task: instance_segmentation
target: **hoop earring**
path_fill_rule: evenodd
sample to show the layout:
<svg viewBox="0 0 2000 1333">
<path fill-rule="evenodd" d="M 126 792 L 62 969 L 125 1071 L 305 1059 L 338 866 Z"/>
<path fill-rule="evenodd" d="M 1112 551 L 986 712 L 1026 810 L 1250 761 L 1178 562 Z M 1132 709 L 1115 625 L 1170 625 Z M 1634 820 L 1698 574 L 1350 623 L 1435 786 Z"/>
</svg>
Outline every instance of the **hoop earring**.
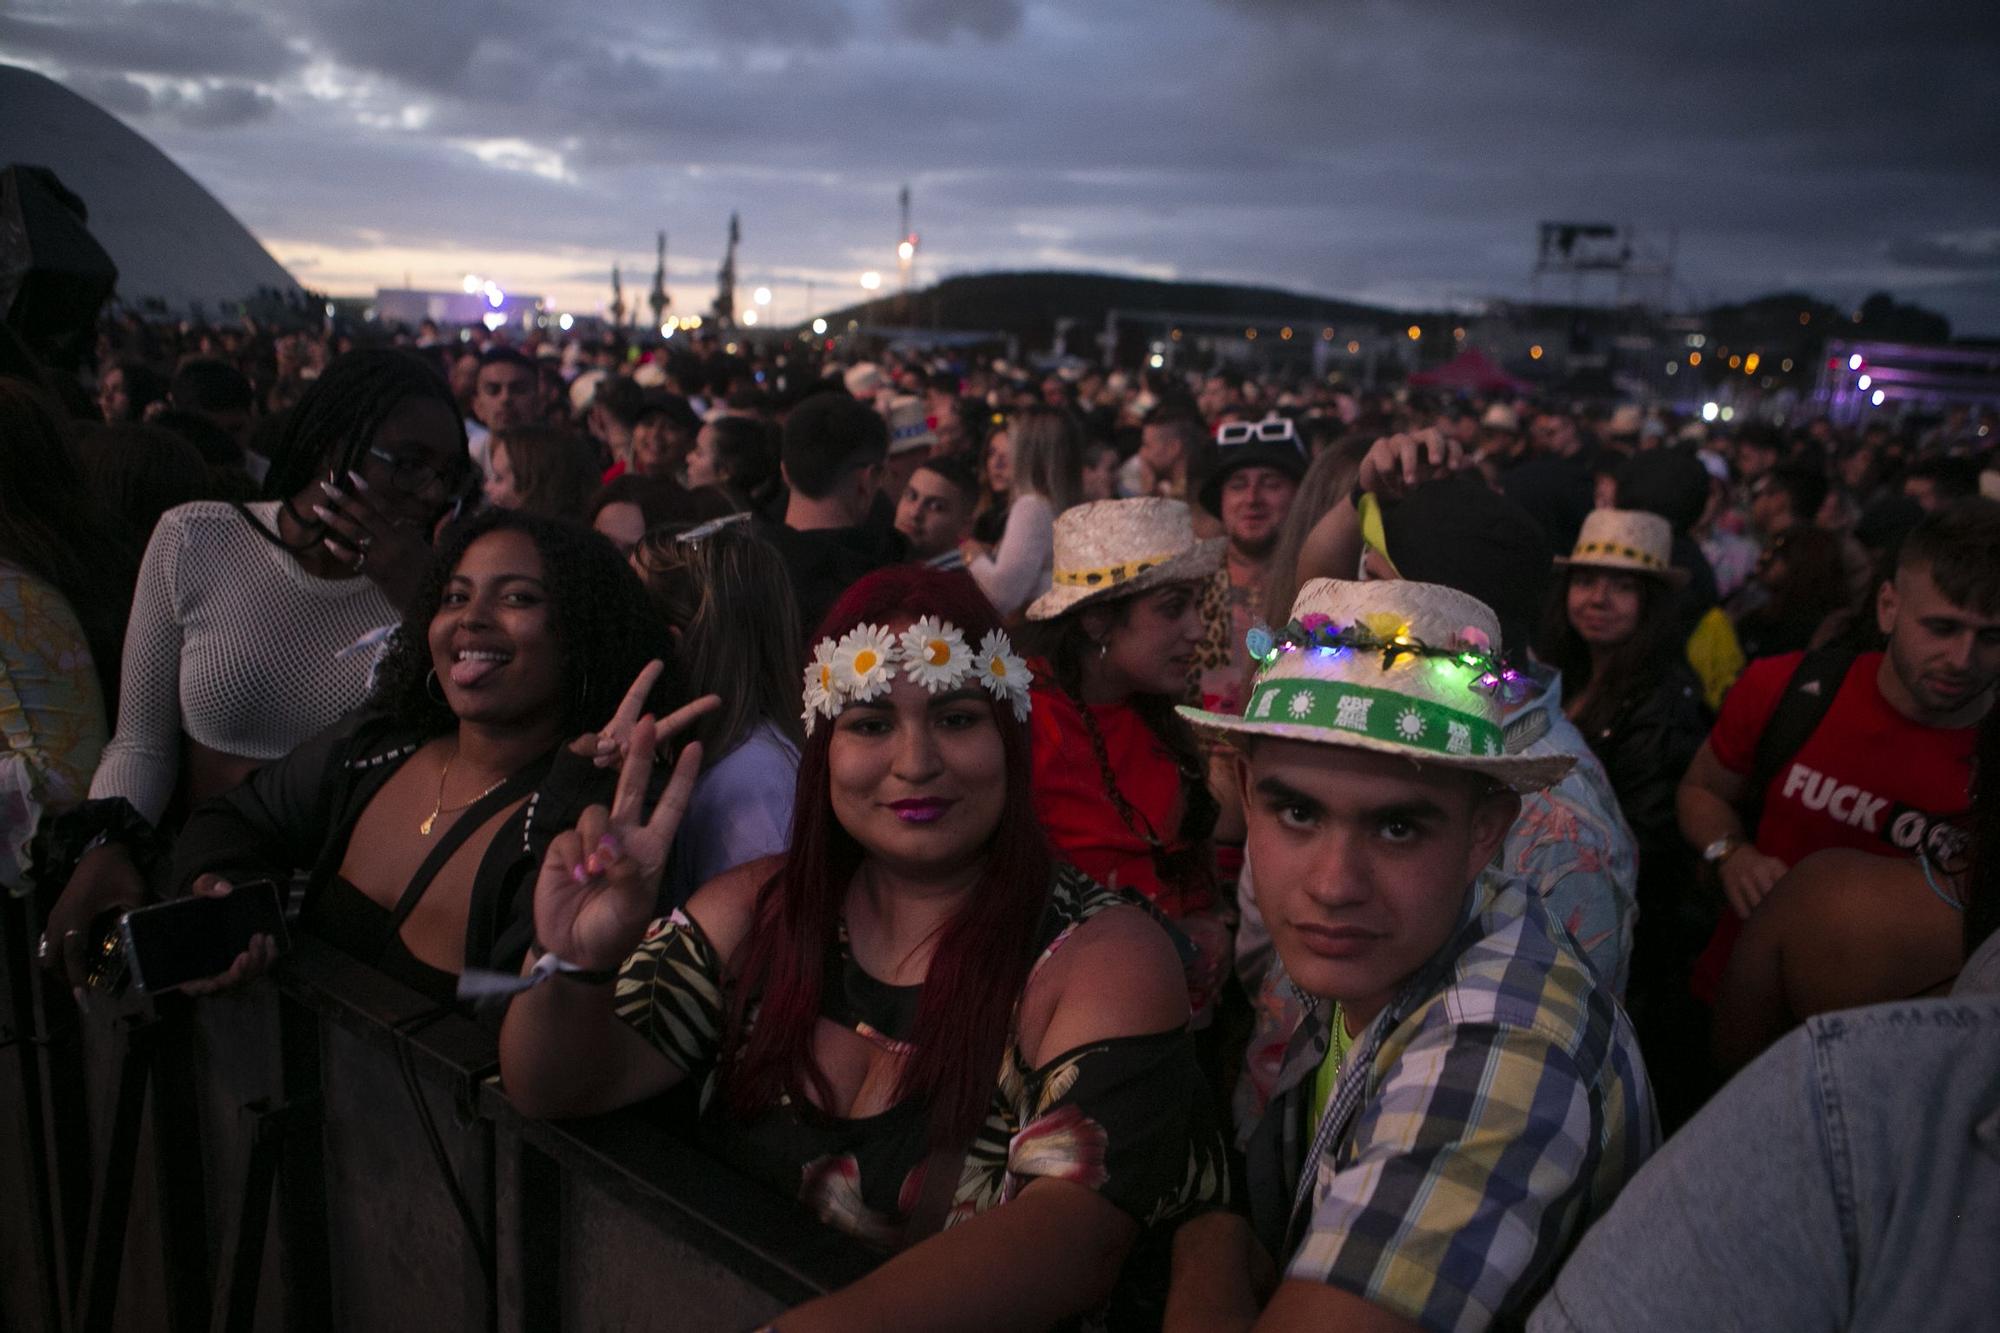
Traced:
<svg viewBox="0 0 2000 1333">
<path fill-rule="evenodd" d="M 437 703 L 448 706 L 448 700 L 443 691 L 441 682 L 434 667 L 427 672 L 425 680 L 425 691 L 428 697 Z"/>
</svg>

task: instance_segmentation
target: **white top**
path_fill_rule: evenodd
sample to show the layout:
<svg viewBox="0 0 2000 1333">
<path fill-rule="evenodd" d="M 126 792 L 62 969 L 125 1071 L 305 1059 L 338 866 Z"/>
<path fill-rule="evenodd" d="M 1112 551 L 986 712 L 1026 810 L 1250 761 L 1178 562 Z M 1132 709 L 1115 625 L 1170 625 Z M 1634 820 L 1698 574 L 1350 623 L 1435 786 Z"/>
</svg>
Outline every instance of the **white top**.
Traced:
<svg viewBox="0 0 2000 1333">
<path fill-rule="evenodd" d="M 1002 536 L 992 556 L 978 556 L 966 566 L 976 582 L 1003 618 L 1012 617 L 1052 586 L 1054 508 L 1045 496 L 1025 492 L 1010 503 Z"/>
<path fill-rule="evenodd" d="M 202 500 L 167 511 L 153 533 L 142 562 L 124 648 L 122 690 L 116 730 L 91 783 L 91 798 L 124 797 L 148 820 L 159 820 L 178 782 L 183 733 L 212 750 L 261 761 L 278 759 L 364 702 L 374 655 L 340 651 L 399 616 L 379 588 L 364 576 L 330 581 L 308 574 L 292 555 L 258 532 L 229 504 Z M 278 501 L 247 505 L 247 509 L 275 532 Z"/>
</svg>

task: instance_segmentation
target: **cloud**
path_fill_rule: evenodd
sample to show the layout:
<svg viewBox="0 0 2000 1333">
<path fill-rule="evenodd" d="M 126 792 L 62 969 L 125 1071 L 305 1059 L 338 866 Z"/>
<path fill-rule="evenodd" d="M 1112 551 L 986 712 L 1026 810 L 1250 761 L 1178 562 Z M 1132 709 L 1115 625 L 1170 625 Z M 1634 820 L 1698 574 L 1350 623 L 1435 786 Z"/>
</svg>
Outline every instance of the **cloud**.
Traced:
<svg viewBox="0 0 2000 1333">
<path fill-rule="evenodd" d="M 944 44 L 961 30 L 991 43 L 1014 37 L 1021 29 L 1025 12 L 1022 0 L 894 0 L 893 11 L 898 29 L 908 35 L 928 42 Z"/>
<path fill-rule="evenodd" d="M 1702 4 L 1585 7 L 1534 0 L 1497 8 L 1418 0 L 1183 0 L 1095 0 L 1085 7 L 1026 0 L 700 0 L 664 8 L 643 0 L 603 0 L 583 15 L 521 0 L 278 0 L 255 9 L 97 1 L 0 17 L 0 49 L 21 49 L 118 113 L 134 117 L 258 230 L 361 274 L 375 245 L 390 283 L 428 262 L 480 269 L 482 252 L 521 264 L 539 250 L 551 285 L 619 260 L 649 273 L 652 231 L 669 228 L 675 257 L 712 274 L 729 210 L 744 214 L 744 263 L 781 282 L 843 283 L 892 261 L 898 186 L 914 187 L 920 282 L 944 271 L 1036 266 L 1052 250 L 1127 270 L 1225 276 L 1332 293 L 1529 295 L 1535 223 L 1556 217 L 1610 218 L 1678 250 L 1677 300 L 1731 299 L 1789 283 L 1844 301 L 1859 284 L 1924 286 L 1961 328 L 2000 330 L 2000 287 L 1987 235 L 2000 208 L 2000 121 L 1986 104 L 2000 50 L 2000 8 L 1882 15 L 1858 0 L 1827 0 L 1808 22 L 1783 9 Z"/>
<path fill-rule="evenodd" d="M 212 5 L 153 0 L 130 4 L 98 1 L 67 6 L 53 14 L 0 14 L 0 52 L 40 57 L 74 69 L 196 77 L 277 78 L 296 68 L 302 61 L 260 12 Z"/>
<path fill-rule="evenodd" d="M 87 73 L 71 77 L 71 87 L 107 109 L 130 119 L 164 118 L 194 129 L 211 130 L 231 129 L 264 120 L 275 113 L 278 103 L 270 92 L 250 84 L 224 80 L 166 80 L 151 76 Z"/>
<path fill-rule="evenodd" d="M 1886 258 L 1893 263 L 1914 268 L 1975 273 L 1985 272 L 2000 275 L 2000 228 L 1986 228 L 1975 230 L 1918 237 L 1904 237 L 1891 242 L 1886 250 Z"/>
</svg>

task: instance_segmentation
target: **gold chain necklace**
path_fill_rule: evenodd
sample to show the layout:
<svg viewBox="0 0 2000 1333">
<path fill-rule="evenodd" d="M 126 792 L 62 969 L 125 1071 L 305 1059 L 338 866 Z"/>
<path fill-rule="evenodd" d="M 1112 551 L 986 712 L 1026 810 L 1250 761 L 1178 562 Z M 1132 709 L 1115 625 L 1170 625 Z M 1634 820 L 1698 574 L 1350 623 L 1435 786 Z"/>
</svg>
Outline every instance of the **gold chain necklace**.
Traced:
<svg viewBox="0 0 2000 1333">
<path fill-rule="evenodd" d="M 456 749 L 447 760 L 441 772 L 437 795 L 432 812 L 422 820 L 419 826 L 420 835 L 427 837 L 431 835 L 440 815 L 457 813 L 469 808 L 500 787 L 507 780 L 504 776 L 468 801 L 447 808 L 442 803 L 451 765 L 456 757 Z"/>
</svg>

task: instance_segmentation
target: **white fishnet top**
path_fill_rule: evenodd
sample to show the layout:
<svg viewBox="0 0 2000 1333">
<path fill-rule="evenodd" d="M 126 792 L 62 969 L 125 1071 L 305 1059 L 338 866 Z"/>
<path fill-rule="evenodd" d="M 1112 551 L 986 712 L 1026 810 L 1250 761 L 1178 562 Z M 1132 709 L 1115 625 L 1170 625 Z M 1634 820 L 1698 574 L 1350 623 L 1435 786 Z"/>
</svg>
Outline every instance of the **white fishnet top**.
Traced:
<svg viewBox="0 0 2000 1333">
<path fill-rule="evenodd" d="M 258 532 L 228 503 L 201 501 L 176 507 L 161 518 L 144 555 L 124 646 L 122 691 L 115 733 L 91 782 L 91 798 L 124 797 L 148 820 L 159 820 L 179 779 L 182 733 L 216 752 L 263 761 L 278 759 L 364 701 L 375 654 L 341 652 L 365 635 L 399 618 L 377 585 L 362 576 L 331 581 L 308 574 L 290 554 Z M 278 501 L 245 506 L 258 520 L 275 532 Z"/>
</svg>

